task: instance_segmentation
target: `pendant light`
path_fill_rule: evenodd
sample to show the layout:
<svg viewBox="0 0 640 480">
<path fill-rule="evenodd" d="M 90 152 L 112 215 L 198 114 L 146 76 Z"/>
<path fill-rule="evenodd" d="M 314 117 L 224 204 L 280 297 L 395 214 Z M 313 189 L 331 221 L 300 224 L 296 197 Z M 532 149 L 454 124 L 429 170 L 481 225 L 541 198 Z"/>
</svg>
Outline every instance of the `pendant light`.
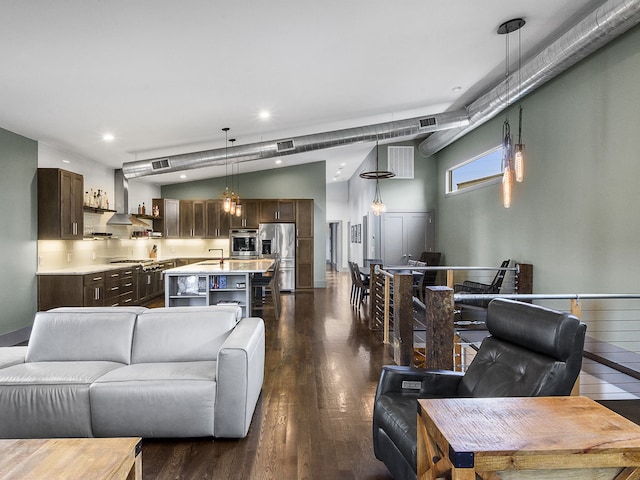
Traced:
<svg viewBox="0 0 640 480">
<path fill-rule="evenodd" d="M 227 152 L 228 144 L 228 132 L 230 128 L 226 127 L 221 130 L 225 132 L 225 181 L 226 185 L 225 190 L 223 194 L 223 208 L 224 212 L 229 213 L 231 206 L 231 195 L 229 191 L 228 180 L 228 150 Z"/>
<path fill-rule="evenodd" d="M 230 207 L 229 211 L 230 215 L 236 215 L 236 209 L 238 202 L 239 198 L 237 196 L 234 192 L 234 165 L 232 162 L 231 167 L 231 188 Z M 234 137 L 229 140 L 233 149 L 233 145 L 236 140 Z"/>
<path fill-rule="evenodd" d="M 237 162 L 237 183 L 236 204 L 235 213 L 237 217 L 241 217 L 242 215 L 242 206 L 240 202 L 240 164 L 241 163 Z"/>
<path fill-rule="evenodd" d="M 524 145 L 522 142 L 522 116 L 523 108 L 520 103 L 519 108 L 518 139 L 518 142 L 515 146 L 515 180 L 520 183 L 524 181 Z M 521 100 L 521 27 L 524 23 L 518 29 L 518 96 Z"/>
<path fill-rule="evenodd" d="M 503 204 L 504 208 L 510 208 L 511 204 L 515 171 L 514 150 L 510 131 L 509 116 L 509 109 L 510 105 L 509 96 L 510 89 L 509 88 L 510 77 L 509 70 L 509 34 L 521 28 L 525 23 L 524 19 L 518 18 L 505 22 L 499 26 L 497 33 L 505 36 L 505 51 L 506 85 L 505 87 L 507 96 L 506 115 L 502 130 L 502 142 L 503 154 L 502 158 L 503 174 L 502 187 Z"/>
<path fill-rule="evenodd" d="M 374 215 L 379 216 L 387 210 L 381 198 L 379 184 L 379 180 L 394 177 L 395 173 L 388 171 L 383 171 L 379 169 L 378 160 L 378 142 L 376 142 L 376 170 L 374 171 L 363 172 L 359 174 L 360 177 L 366 179 L 375 179 L 376 182 L 374 198 L 371 207 Z"/>
</svg>

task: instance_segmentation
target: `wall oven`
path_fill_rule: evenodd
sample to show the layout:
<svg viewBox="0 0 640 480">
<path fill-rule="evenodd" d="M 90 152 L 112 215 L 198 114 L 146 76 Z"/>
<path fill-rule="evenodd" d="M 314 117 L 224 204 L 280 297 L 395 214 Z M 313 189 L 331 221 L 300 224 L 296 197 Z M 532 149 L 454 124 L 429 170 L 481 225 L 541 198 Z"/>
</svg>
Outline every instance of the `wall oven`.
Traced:
<svg viewBox="0 0 640 480">
<path fill-rule="evenodd" d="M 256 229 L 232 229 L 230 232 L 230 256 L 239 258 L 258 257 L 258 233 Z"/>
</svg>

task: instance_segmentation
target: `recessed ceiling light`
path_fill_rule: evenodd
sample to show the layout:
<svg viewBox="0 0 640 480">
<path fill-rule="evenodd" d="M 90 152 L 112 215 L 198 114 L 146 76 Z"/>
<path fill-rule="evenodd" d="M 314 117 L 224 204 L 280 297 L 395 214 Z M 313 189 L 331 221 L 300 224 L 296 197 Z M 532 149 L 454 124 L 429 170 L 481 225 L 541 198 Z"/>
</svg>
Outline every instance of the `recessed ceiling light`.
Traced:
<svg viewBox="0 0 640 480">
<path fill-rule="evenodd" d="M 259 117 L 262 119 L 268 119 L 270 116 L 270 112 L 264 110 L 259 113 Z"/>
<path fill-rule="evenodd" d="M 62 163 L 69 164 L 72 162 L 68 161 L 70 160 L 64 159 L 63 158 Z"/>
<path fill-rule="evenodd" d="M 455 92 L 456 93 L 461 91 L 463 89 L 459 86 L 456 86 L 452 88 L 452 92 Z"/>
<path fill-rule="evenodd" d="M 282 162 L 282 160 L 280 159 L 278 159 L 276 160 L 275 161 L 276 164 L 281 164 Z"/>
<path fill-rule="evenodd" d="M 186 179 L 187 177 L 187 175 L 185 174 L 181 174 L 180 177 L 182 179 Z"/>
<path fill-rule="evenodd" d="M 347 164 L 343 162 L 343 163 L 340 164 L 340 167 L 343 167 Z"/>
<path fill-rule="evenodd" d="M 112 142 L 114 139 L 115 138 L 113 134 L 109 133 L 105 133 L 102 138 L 103 138 L 103 141 L 108 142 Z"/>
</svg>

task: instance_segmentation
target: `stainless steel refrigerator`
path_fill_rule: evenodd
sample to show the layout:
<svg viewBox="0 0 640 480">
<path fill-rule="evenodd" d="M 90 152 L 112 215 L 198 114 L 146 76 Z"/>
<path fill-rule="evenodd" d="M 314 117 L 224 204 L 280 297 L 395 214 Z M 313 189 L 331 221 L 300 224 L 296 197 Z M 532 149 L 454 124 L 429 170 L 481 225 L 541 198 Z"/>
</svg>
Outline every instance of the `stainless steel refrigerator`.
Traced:
<svg viewBox="0 0 640 480">
<path fill-rule="evenodd" d="M 262 258 L 273 258 L 280 257 L 280 261 L 279 286 L 281 291 L 293 291 L 295 288 L 295 261 L 296 233 L 295 224 L 291 223 L 270 223 L 268 224 L 260 224 L 258 232 L 259 249 L 259 253 Z"/>
</svg>

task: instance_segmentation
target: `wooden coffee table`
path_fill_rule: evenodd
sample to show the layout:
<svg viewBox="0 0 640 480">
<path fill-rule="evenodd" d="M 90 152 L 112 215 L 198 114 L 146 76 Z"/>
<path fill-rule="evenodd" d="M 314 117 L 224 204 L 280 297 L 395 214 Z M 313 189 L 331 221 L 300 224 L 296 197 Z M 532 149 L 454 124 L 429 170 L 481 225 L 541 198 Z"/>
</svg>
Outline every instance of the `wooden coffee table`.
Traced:
<svg viewBox="0 0 640 480">
<path fill-rule="evenodd" d="M 55 480 L 142 480 L 141 438 L 74 438 L 72 439 L 34 439 L 0 440 L 0 478 L 4 480 L 38 480 L 42 479 Z"/>
<path fill-rule="evenodd" d="M 608 479 L 625 480 L 640 479 L 640 426 L 585 397 L 571 396 L 565 397 L 511 398 L 470 398 L 418 400 L 418 479 L 435 479 L 450 471 L 452 480 L 476 480 L 476 474 L 483 479 Z"/>
</svg>

